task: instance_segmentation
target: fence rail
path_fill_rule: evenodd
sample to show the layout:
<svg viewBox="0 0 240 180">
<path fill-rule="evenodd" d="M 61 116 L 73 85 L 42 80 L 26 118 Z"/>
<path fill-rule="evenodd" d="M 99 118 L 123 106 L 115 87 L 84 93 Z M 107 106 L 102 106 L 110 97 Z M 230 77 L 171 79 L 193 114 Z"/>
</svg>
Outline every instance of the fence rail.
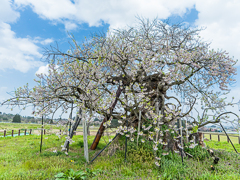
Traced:
<svg viewBox="0 0 240 180">
<path fill-rule="evenodd" d="M 229 142 L 229 141 L 228 137 L 224 134 L 215 133 L 205 132 L 200 132 L 203 133 L 203 137 L 205 137 L 205 135 L 210 135 L 208 136 L 210 140 L 213 140 L 213 136 L 217 136 L 217 141 L 219 141 L 220 143 L 221 139 L 220 137 L 222 137 L 220 136 L 226 137 L 228 144 Z M 238 144 L 240 144 L 240 136 L 238 135 L 234 135 L 228 134 L 229 137 L 233 137 L 238 138 Z"/>
</svg>

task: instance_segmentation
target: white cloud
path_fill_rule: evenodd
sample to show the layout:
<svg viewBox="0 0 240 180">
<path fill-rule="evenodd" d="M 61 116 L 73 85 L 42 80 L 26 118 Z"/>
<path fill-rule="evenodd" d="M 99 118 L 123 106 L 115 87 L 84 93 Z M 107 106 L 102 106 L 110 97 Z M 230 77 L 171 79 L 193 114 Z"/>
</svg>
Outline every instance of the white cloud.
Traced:
<svg viewBox="0 0 240 180">
<path fill-rule="evenodd" d="M 44 74 L 48 75 L 48 71 L 49 65 L 48 64 L 44 66 L 40 66 L 38 70 L 37 70 L 35 74 Z"/>
<path fill-rule="evenodd" d="M 95 0 L 88 1 L 82 0 L 75 0 L 75 3 L 73 3 L 69 0 L 43 0 L 39 1 L 31 0 L 15 0 L 15 3 L 19 6 L 25 6 L 30 5 L 34 11 L 41 17 L 45 19 L 55 20 L 61 22 L 68 20 L 72 23 L 75 22 L 80 24 L 84 22 L 89 24 L 91 26 L 99 26 L 103 22 L 111 24 L 111 28 L 123 27 L 127 25 L 130 25 L 136 21 L 135 16 L 137 15 L 150 18 L 151 19 L 157 16 L 160 18 L 166 18 L 173 14 L 182 16 L 187 10 L 192 8 L 195 2 L 191 0 L 150 0 L 101 0 L 103 1 Z"/>
<path fill-rule="evenodd" d="M 73 23 L 68 21 L 64 23 L 66 31 L 67 30 L 68 31 L 75 30 L 77 28 L 77 24 L 75 23 Z"/>
<path fill-rule="evenodd" d="M 240 33 L 239 35 L 240 29 L 240 19 L 239 21 L 240 13 L 240 1 L 232 0 L 224 1 L 226 0 L 196 0 L 196 8 L 199 12 L 198 16 L 198 20 L 196 21 L 196 25 L 206 27 L 206 29 L 201 32 L 201 36 L 205 38 L 204 39 L 212 42 L 211 47 L 215 49 L 219 48 L 220 49 L 225 50 L 230 53 L 230 57 L 234 56 L 236 59 L 240 59 Z M 240 60 L 237 64 L 240 65 Z"/>
<path fill-rule="evenodd" d="M 39 44 L 45 45 L 49 44 L 53 42 L 53 39 L 50 38 L 44 39 L 40 37 L 35 37 L 32 42 L 37 43 L 41 43 Z M 30 38 L 30 37 L 29 36 L 29 38 Z"/>
<path fill-rule="evenodd" d="M 0 22 L 0 38 L 1 36 L 0 43 L 0 70 L 9 69 L 14 69 L 18 70 L 22 72 L 27 72 L 30 68 L 34 67 L 38 67 L 41 63 L 35 60 L 35 58 L 39 58 L 42 56 L 41 55 L 38 51 L 39 47 L 33 43 L 30 39 L 26 38 L 17 38 L 15 34 L 11 29 L 10 25 L 3 22 Z"/>
<path fill-rule="evenodd" d="M 36 72 L 35 74 L 43 74 L 48 75 L 49 73 L 49 64 L 48 64 L 44 66 L 40 66 Z M 56 65 L 55 68 L 58 68 L 60 66 Z"/>
<path fill-rule="evenodd" d="M 19 12 L 14 11 L 12 8 L 12 2 L 9 0 L 1 0 L 0 11 L 0 22 L 15 22 L 20 16 Z"/>
</svg>

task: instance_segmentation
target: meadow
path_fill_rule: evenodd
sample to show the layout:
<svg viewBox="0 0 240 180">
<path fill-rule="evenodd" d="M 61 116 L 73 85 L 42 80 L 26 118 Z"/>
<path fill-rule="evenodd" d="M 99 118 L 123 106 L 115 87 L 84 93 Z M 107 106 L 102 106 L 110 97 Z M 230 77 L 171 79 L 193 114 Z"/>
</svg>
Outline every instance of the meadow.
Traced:
<svg viewBox="0 0 240 180">
<path fill-rule="evenodd" d="M 136 142 L 128 141 L 127 162 L 124 157 L 125 137 L 120 137 L 115 141 L 91 164 L 87 164 L 84 158 L 83 145 L 83 138 L 80 134 L 73 137 L 74 142 L 70 145 L 68 155 L 61 151 L 61 145 L 65 142 L 65 137 L 59 138 L 55 135 L 45 135 L 43 139 L 43 148 L 42 153 L 39 153 L 40 139 L 39 135 L 24 136 L 0 138 L 0 179 L 8 180 L 11 179 L 56 179 L 56 175 L 71 169 L 72 174 L 77 171 L 82 173 L 82 177 L 89 179 L 144 179 L 233 179 L 240 179 L 240 156 L 234 152 L 231 144 L 226 142 L 208 141 L 206 143 L 209 147 L 213 148 L 215 153 L 220 159 L 219 163 L 214 166 L 216 170 L 211 170 L 211 165 L 213 165 L 213 160 L 206 151 L 198 146 L 194 149 L 189 149 L 189 152 L 195 157 L 191 158 L 184 158 L 184 162 L 182 165 L 181 156 L 175 154 L 171 154 L 161 157 L 160 167 L 157 167 L 154 162 L 152 146 L 151 142 L 146 142 L 136 147 Z M 97 150 L 89 152 L 90 160 L 109 142 L 109 138 L 113 138 L 113 136 L 108 137 L 104 135 L 99 144 Z M 89 136 L 88 145 L 90 146 L 95 136 Z M 236 147 L 240 152 L 240 145 L 236 143 Z"/>
</svg>

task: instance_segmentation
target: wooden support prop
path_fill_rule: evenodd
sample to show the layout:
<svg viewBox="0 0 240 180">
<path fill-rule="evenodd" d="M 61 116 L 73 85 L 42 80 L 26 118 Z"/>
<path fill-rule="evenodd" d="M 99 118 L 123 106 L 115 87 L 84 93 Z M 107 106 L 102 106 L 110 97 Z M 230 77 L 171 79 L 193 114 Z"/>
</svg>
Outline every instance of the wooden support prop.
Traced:
<svg viewBox="0 0 240 180">
<path fill-rule="evenodd" d="M 12 132 L 12 136 L 13 138 L 14 131 L 13 129 Z"/>
<path fill-rule="evenodd" d="M 18 131 L 18 136 L 20 136 L 20 128 Z"/>
<path fill-rule="evenodd" d="M 4 137 L 6 137 L 6 130 L 4 130 Z"/>
<path fill-rule="evenodd" d="M 190 156 L 189 157 L 193 158 L 193 155 L 190 154 L 184 151 L 186 155 Z"/>
<path fill-rule="evenodd" d="M 90 148 L 91 150 L 95 150 L 96 149 L 99 142 L 103 133 L 104 133 L 105 127 L 104 128 L 103 123 L 105 123 L 111 116 L 107 117 L 105 117 L 99 128 L 94 140 Z M 116 97 L 114 102 L 110 108 L 109 107 L 110 111 L 110 114 L 112 114 L 112 112 L 116 105 L 118 100 L 117 100 L 120 96 L 123 89 L 122 90 L 120 86 L 119 86 L 117 91 L 116 93 Z"/>
<path fill-rule="evenodd" d="M 24 135 L 26 135 L 27 128 L 26 130 L 25 128 Z"/>
<path fill-rule="evenodd" d="M 31 128 L 29 134 L 31 135 L 32 134 L 32 130 Z"/>
<path fill-rule="evenodd" d="M 141 109 L 139 112 L 139 119 L 138 124 L 138 128 L 137 141 L 137 148 L 138 146 L 138 142 L 140 130 L 141 116 Z"/>
<path fill-rule="evenodd" d="M 44 136 L 46 133 L 46 129 L 44 129 Z"/>
<path fill-rule="evenodd" d="M 88 163 L 89 163 L 89 159 L 88 146 L 87 135 L 88 137 L 87 128 L 87 120 L 85 119 L 83 119 L 83 132 L 84 146 L 84 156 L 87 162 Z"/>
<path fill-rule="evenodd" d="M 75 120 L 72 126 L 71 125 L 70 135 L 69 135 L 71 139 L 73 137 L 74 133 L 76 130 L 81 120 L 81 118 L 79 117 L 81 114 L 81 108 L 79 108 L 79 110 L 77 114 L 76 115 Z M 64 147 L 66 150 L 69 144 L 69 142 L 67 139 L 64 144 Z M 61 134 L 61 129 L 60 132 Z"/>
<path fill-rule="evenodd" d="M 212 139 L 211 134 L 209 135 L 210 137 L 210 141 Z"/>
<path fill-rule="evenodd" d="M 218 140 L 220 143 L 220 135 L 218 133 Z"/>
</svg>

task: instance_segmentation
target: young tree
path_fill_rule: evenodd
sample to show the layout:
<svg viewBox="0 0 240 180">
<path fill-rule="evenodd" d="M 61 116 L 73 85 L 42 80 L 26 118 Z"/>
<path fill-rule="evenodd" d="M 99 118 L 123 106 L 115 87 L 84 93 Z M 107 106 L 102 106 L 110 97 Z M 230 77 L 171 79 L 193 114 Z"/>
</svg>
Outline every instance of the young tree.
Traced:
<svg viewBox="0 0 240 180">
<path fill-rule="evenodd" d="M 17 114 L 13 117 L 13 121 L 11 122 L 17 123 L 21 123 L 21 118 L 19 114 Z"/>
<path fill-rule="evenodd" d="M 156 19 L 151 22 L 147 20 L 141 20 L 138 26 L 108 32 L 106 36 L 102 35 L 96 35 L 79 46 L 73 38 L 74 47 L 67 53 L 63 53 L 56 48 L 47 49 L 46 54 L 48 59 L 53 58 L 49 63 L 49 75 L 38 74 L 37 86 L 30 90 L 27 85 L 16 90 L 14 97 L 2 103 L 14 106 L 32 103 L 37 107 L 34 115 L 53 114 L 61 107 L 63 112 L 70 108 L 72 103 L 77 107 L 92 115 L 92 119 L 98 114 L 103 120 L 91 148 L 95 150 L 105 128 L 109 126 L 112 119 L 118 119 L 120 124 L 117 131 L 120 135 L 128 132 L 131 140 L 138 124 L 139 112 L 141 110 L 141 130 L 140 135 L 149 134 L 149 139 L 155 142 L 154 151 L 162 144 L 166 150 L 174 150 L 182 147 L 174 142 L 178 137 L 178 130 L 175 125 L 178 120 L 183 118 L 192 119 L 198 127 L 211 123 L 217 123 L 229 113 L 223 111 L 226 106 L 233 105 L 233 101 L 227 104 L 221 96 L 229 92 L 228 85 L 235 81 L 233 77 L 236 73 L 235 60 L 224 51 L 210 49 L 210 43 L 203 41 L 199 35 L 200 29 L 189 28 L 179 24 L 173 26 Z M 199 109 L 197 103 L 201 103 L 203 116 L 196 118 L 190 113 Z M 208 119 L 207 110 L 214 115 L 213 120 Z M 182 112 L 182 101 L 187 110 Z M 45 87 L 40 83 L 45 81 Z M 193 129 L 189 125 L 188 130 Z M 128 120 L 128 126 L 125 125 Z"/>
</svg>

